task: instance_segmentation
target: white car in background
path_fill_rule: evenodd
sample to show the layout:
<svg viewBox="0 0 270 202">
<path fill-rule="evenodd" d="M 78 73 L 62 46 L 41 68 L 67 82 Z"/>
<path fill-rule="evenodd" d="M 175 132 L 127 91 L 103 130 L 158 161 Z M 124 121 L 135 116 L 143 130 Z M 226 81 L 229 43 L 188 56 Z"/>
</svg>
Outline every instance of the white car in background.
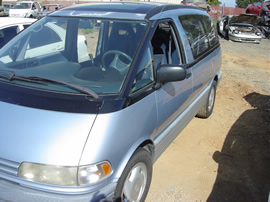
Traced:
<svg viewBox="0 0 270 202">
<path fill-rule="evenodd" d="M 42 7 L 41 3 L 36 1 L 18 1 L 9 11 L 9 16 L 11 17 L 15 17 L 32 18 L 36 18 L 38 14 L 39 11 L 41 11 Z"/>
<path fill-rule="evenodd" d="M 55 52 L 63 51 L 64 49 L 66 34 L 66 30 L 59 26 L 53 23 L 47 23 L 46 27 L 42 28 L 42 33 L 38 30 L 36 34 L 32 34 L 36 36 L 36 39 L 40 37 L 43 38 L 47 38 L 44 36 L 50 36 L 50 42 L 46 41 L 41 42 L 45 44 L 42 44 L 30 43 L 31 47 L 28 47 L 24 59 L 29 58 L 37 57 L 45 54 L 49 54 Z M 88 48 L 86 39 L 84 35 L 78 35 L 77 43 L 78 45 L 78 61 L 79 63 L 87 61 L 91 60 L 87 50 Z"/>
<path fill-rule="evenodd" d="M 42 55 L 49 54 L 61 51 L 65 50 L 64 49 L 64 47 L 66 35 L 66 30 L 61 27 L 53 23 L 48 23 L 47 25 L 42 28 L 38 29 L 32 33 L 32 40 L 29 41 L 29 45 L 26 48 L 24 59 L 38 57 Z M 83 62 L 88 61 L 91 59 L 89 55 L 87 50 L 88 48 L 86 39 L 84 35 L 78 35 L 77 44 L 78 42 L 78 62 Z M 20 21 L 35 21 L 38 19 L 36 19 L 14 18 Z M 35 41 L 39 38 L 47 38 L 44 36 L 49 36 L 49 41 L 47 40 L 42 40 L 41 39 L 39 43 L 33 42 Z M 7 62 L 11 62 L 11 58 L 8 57 L 4 59 Z"/>
<path fill-rule="evenodd" d="M 0 18 L 0 48 L 1 48 L 9 41 L 20 32 L 24 29 L 31 25 L 32 23 L 36 21 L 36 19 L 20 18 L 16 18 L 6 17 L 4 18 Z"/>
</svg>

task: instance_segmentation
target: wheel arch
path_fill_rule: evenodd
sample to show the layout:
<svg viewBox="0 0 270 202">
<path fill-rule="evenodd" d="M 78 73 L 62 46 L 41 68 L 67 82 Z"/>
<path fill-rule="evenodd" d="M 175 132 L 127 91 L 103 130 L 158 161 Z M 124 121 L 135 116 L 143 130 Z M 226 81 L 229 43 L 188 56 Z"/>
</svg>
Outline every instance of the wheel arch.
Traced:
<svg viewBox="0 0 270 202">
<path fill-rule="evenodd" d="M 219 71 L 215 76 L 213 79 L 212 84 L 214 80 L 215 82 L 216 80 L 216 87 L 218 87 L 220 82 L 222 78 L 222 71 Z"/>
<path fill-rule="evenodd" d="M 152 158 L 152 162 L 153 162 L 154 154 L 154 145 L 153 141 L 149 139 L 141 140 L 141 141 L 139 140 L 131 147 L 130 148 L 126 153 L 115 170 L 118 172 L 114 173 L 114 178 L 117 178 L 117 182 L 118 181 L 122 174 L 124 170 L 131 158 L 134 154 L 139 148 L 142 148 L 149 152 Z"/>
</svg>

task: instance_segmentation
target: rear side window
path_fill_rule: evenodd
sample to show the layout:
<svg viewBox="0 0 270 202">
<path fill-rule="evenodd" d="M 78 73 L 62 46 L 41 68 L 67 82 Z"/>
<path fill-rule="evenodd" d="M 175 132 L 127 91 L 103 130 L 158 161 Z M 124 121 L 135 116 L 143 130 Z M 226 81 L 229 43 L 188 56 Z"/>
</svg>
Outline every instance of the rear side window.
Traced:
<svg viewBox="0 0 270 202">
<path fill-rule="evenodd" d="M 202 20 L 204 27 L 208 36 L 209 44 L 210 48 L 211 47 L 218 43 L 218 34 L 217 36 L 216 31 L 213 21 L 209 18 L 211 17 L 206 16 L 202 16 L 201 20 Z"/>
<path fill-rule="evenodd" d="M 198 57 L 206 51 L 215 44 L 218 40 L 212 20 L 209 17 L 200 15 L 187 15 L 185 16 L 180 16 L 179 19 L 185 31 L 188 40 L 192 50 L 194 58 L 196 59 Z"/>
</svg>

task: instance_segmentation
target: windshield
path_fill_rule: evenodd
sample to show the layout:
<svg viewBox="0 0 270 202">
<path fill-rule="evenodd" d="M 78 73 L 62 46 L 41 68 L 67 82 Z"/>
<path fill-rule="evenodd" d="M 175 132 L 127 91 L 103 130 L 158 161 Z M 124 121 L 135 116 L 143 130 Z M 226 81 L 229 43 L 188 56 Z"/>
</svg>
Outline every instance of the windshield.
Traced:
<svg viewBox="0 0 270 202">
<path fill-rule="evenodd" d="M 31 3 L 16 3 L 13 8 L 16 9 L 27 9 L 31 7 Z"/>
<path fill-rule="evenodd" d="M 86 18 L 50 17 L 46 17 L 28 28 L 12 40 L 5 46 L 1 49 L 0 58 L 0 71 L 12 71 L 16 79 L 20 76 L 29 77 L 41 77 L 50 80 L 56 80 L 84 87 L 90 89 L 98 94 L 106 94 L 119 93 L 134 57 L 136 50 L 146 28 L 146 23 L 141 21 L 107 20 L 90 19 Z M 13 82 L 17 84 L 29 86 L 37 88 L 66 92 L 77 92 L 73 89 L 55 82 L 44 85 L 34 82 L 28 82 L 20 80 L 7 80 L 2 76 L 0 80 L 7 82 Z"/>
</svg>

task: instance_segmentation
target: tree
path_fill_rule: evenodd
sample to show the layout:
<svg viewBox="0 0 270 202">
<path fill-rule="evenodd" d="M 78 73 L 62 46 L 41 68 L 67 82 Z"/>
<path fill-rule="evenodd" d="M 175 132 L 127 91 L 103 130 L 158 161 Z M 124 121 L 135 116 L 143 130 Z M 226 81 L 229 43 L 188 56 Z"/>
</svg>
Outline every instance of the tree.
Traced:
<svg viewBox="0 0 270 202">
<path fill-rule="evenodd" d="M 247 4 L 251 4 L 255 2 L 262 2 L 265 0 L 236 0 L 236 7 L 239 8 L 245 8 L 249 5 Z"/>
<path fill-rule="evenodd" d="M 212 6 L 218 6 L 223 2 L 221 2 L 218 0 L 207 0 L 207 3 L 211 5 Z"/>
</svg>

